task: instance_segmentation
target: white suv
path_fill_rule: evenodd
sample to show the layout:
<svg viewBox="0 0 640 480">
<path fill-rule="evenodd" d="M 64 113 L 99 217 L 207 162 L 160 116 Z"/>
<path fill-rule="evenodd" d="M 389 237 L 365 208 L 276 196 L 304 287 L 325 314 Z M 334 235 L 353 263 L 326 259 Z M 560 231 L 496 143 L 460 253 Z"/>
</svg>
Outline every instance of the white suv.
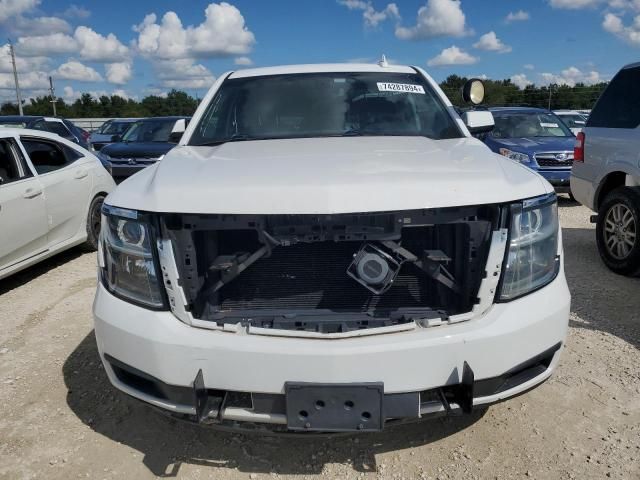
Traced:
<svg viewBox="0 0 640 480">
<path fill-rule="evenodd" d="M 494 124 L 489 111 L 467 111 L 464 122 L 435 82 L 420 68 L 400 66 L 343 64 L 252 69 L 223 74 L 202 102 L 181 141 L 163 160 L 122 183 L 105 201 L 100 257 L 100 280 L 93 308 L 98 348 L 111 383 L 124 392 L 187 419 L 214 424 L 267 426 L 278 431 L 380 431 L 386 422 L 407 420 L 442 412 L 468 411 L 521 393 L 545 381 L 555 368 L 566 336 L 570 299 L 565 277 L 555 194 L 550 184 L 526 167 L 493 153 L 470 133 L 486 131 Z M 482 83 L 473 81 L 465 89 L 465 96 L 478 103 L 483 95 Z"/>
<path fill-rule="evenodd" d="M 640 274 L 640 185 L 640 82 L 640 62 L 625 67 L 616 75 L 602 95 L 590 115 L 586 127 L 577 136 L 571 179 L 571 189 L 576 200 L 599 214 L 593 219 L 597 222 L 596 237 L 600 254 L 605 264 L 616 273 L 633 276 Z"/>
</svg>

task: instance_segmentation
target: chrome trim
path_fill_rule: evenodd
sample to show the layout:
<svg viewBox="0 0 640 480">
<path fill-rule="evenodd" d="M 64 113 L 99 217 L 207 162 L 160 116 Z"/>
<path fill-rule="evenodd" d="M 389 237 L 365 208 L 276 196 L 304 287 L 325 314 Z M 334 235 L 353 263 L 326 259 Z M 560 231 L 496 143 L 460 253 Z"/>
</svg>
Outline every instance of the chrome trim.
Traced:
<svg viewBox="0 0 640 480">
<path fill-rule="evenodd" d="M 574 151 L 551 151 L 549 152 L 538 152 L 533 154 L 533 158 L 538 164 L 540 170 L 570 170 L 572 167 L 572 165 L 557 165 L 559 166 L 540 165 L 537 160 L 542 160 L 562 162 L 573 162 L 574 158 Z M 566 157 L 563 159 L 559 159 L 556 157 L 563 155 Z"/>
</svg>

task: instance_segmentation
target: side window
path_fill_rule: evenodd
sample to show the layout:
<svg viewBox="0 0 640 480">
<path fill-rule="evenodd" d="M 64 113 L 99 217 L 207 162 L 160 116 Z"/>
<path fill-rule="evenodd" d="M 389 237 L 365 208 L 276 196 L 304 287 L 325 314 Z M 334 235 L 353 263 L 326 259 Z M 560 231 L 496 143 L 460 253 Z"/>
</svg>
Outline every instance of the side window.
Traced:
<svg viewBox="0 0 640 480">
<path fill-rule="evenodd" d="M 33 165 L 38 174 L 45 174 L 65 167 L 69 165 L 79 158 L 79 153 L 74 151 L 77 155 L 71 156 L 66 150 L 72 150 L 68 147 L 60 145 L 54 142 L 43 141 L 38 139 L 28 139 L 22 138 L 21 141 L 30 158 Z"/>
<path fill-rule="evenodd" d="M 10 139 L 2 139 L 0 142 L 0 186 L 32 175 L 27 168 L 15 144 Z"/>
<path fill-rule="evenodd" d="M 45 124 L 45 129 L 50 132 L 58 135 L 65 138 L 71 138 L 73 137 L 71 133 L 64 124 L 60 122 L 56 122 L 46 121 Z"/>
<path fill-rule="evenodd" d="M 637 85 L 640 85 L 640 67 L 622 70 L 616 75 L 598 101 L 587 122 L 587 127 L 618 128 L 634 129 L 640 124 L 640 90 Z"/>
</svg>

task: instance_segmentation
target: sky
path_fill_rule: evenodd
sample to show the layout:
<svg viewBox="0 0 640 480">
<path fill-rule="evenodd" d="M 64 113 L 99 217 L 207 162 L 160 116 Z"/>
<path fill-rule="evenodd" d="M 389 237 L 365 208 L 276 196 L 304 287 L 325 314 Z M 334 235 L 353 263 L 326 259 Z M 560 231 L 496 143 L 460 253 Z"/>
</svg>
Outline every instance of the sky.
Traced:
<svg viewBox="0 0 640 480">
<path fill-rule="evenodd" d="M 640 60 L 640 0 L 398 0 L 391 2 L 376 0 L 230 0 L 226 2 L 149 0 L 0 0 L 0 38 L 11 39 L 14 45 L 21 87 L 25 98 L 47 94 L 49 75 L 53 77 L 56 95 L 71 103 L 86 91 L 95 96 L 114 94 L 137 99 L 150 95 L 165 95 L 172 87 L 202 97 L 218 75 L 241 68 L 301 63 L 343 62 L 375 62 L 384 54 L 390 62 L 424 67 L 438 82 L 451 74 L 499 79 L 508 78 L 522 88 L 530 83 L 541 85 L 552 83 L 573 85 L 581 81 L 587 85 L 610 79 L 624 64 Z M 15 95 L 8 43 L 0 46 L 0 101 L 13 100 Z"/>
</svg>

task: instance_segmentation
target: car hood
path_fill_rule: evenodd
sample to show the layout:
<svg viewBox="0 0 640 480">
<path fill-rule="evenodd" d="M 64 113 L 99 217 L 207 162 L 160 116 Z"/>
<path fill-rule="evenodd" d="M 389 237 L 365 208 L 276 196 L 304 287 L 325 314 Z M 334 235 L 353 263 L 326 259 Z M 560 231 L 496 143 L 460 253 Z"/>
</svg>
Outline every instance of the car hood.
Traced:
<svg viewBox="0 0 640 480">
<path fill-rule="evenodd" d="M 134 158 L 141 158 L 156 159 L 164 155 L 170 150 L 175 147 L 175 144 L 166 142 L 132 142 L 130 143 L 123 142 L 119 143 L 113 143 L 106 146 L 100 152 L 112 158 L 116 159 L 121 158 L 125 159 Z"/>
<path fill-rule="evenodd" d="M 505 202 L 539 195 L 553 191 L 550 185 L 541 177 L 523 166 L 493 153 L 477 139 L 467 138 L 434 141 L 423 137 L 350 137 L 251 141 L 234 142 L 215 147 L 176 146 L 163 160 L 123 182 L 107 200 L 108 204 L 125 208 L 161 212 L 250 214 L 322 214 L 402 210 Z"/>
<path fill-rule="evenodd" d="M 519 152 L 531 154 L 541 152 L 574 151 L 575 137 L 525 137 L 523 138 L 514 138 L 500 139 L 492 138 L 493 142 L 498 145 L 509 149 L 513 149 Z"/>
</svg>

